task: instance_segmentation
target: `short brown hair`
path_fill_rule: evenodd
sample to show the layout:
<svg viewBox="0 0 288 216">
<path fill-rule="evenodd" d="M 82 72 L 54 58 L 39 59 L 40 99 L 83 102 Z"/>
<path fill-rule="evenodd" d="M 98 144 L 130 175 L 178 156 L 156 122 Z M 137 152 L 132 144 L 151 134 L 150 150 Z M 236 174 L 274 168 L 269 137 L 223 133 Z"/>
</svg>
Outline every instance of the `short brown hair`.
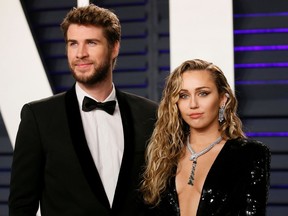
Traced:
<svg viewBox="0 0 288 216">
<path fill-rule="evenodd" d="M 118 18 L 115 13 L 108 9 L 102 8 L 95 5 L 91 3 L 89 6 L 74 8 L 69 11 L 60 26 L 64 34 L 64 38 L 67 43 L 67 33 L 68 29 L 71 24 L 87 25 L 91 25 L 103 27 L 104 31 L 105 38 L 108 40 L 109 46 L 113 46 L 116 42 L 121 40 L 121 27 L 120 22 Z"/>
</svg>

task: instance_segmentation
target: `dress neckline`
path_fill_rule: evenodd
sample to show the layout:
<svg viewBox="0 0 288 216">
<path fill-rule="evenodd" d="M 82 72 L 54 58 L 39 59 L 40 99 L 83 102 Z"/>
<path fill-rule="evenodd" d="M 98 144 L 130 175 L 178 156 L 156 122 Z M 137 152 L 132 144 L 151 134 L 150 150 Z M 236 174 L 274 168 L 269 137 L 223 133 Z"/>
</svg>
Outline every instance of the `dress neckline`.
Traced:
<svg viewBox="0 0 288 216">
<path fill-rule="evenodd" d="M 202 187 L 199 201 L 198 208 L 196 215 L 198 215 L 198 213 L 199 207 L 201 203 L 201 199 L 203 195 L 203 189 L 205 189 L 206 188 L 210 178 L 216 168 L 214 168 L 219 161 L 220 163 L 220 161 L 222 157 L 221 155 L 225 154 L 225 153 L 228 149 L 232 140 L 226 140 L 226 142 L 224 143 L 222 148 L 216 157 L 210 168 L 204 181 L 203 187 Z M 171 178 L 171 182 L 173 189 L 177 206 L 177 207 L 179 210 L 179 215 L 180 213 L 180 209 L 179 205 L 178 194 L 176 186 L 176 177 L 177 167 L 175 167 L 175 175 Z"/>
</svg>

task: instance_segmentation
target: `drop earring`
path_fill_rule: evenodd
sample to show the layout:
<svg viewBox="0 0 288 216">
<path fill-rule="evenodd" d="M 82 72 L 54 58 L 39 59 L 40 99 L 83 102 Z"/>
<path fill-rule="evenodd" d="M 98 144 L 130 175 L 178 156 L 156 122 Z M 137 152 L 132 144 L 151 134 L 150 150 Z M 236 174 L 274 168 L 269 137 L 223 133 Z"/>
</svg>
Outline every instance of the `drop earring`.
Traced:
<svg viewBox="0 0 288 216">
<path fill-rule="evenodd" d="M 219 112 L 218 121 L 221 123 L 224 119 L 225 105 L 224 104 L 219 108 Z"/>
</svg>

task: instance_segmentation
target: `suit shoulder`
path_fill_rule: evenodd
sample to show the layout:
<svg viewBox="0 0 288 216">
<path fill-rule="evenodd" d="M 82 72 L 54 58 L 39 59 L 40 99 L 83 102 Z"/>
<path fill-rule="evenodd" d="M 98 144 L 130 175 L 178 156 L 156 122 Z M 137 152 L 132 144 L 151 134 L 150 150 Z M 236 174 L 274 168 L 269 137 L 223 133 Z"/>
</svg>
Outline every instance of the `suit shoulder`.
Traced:
<svg viewBox="0 0 288 216">
<path fill-rule="evenodd" d="M 36 106 L 43 106 L 43 105 L 45 106 L 51 103 L 55 103 L 55 102 L 63 100 L 65 96 L 66 92 L 62 92 L 64 93 L 61 93 L 47 97 L 37 100 L 32 101 L 26 104 L 26 105 L 33 106 L 33 107 Z"/>
<path fill-rule="evenodd" d="M 30 110 L 34 112 L 39 112 L 37 111 L 44 112 L 48 112 L 46 113 L 52 112 L 56 110 L 59 110 L 59 107 L 65 107 L 65 94 L 67 93 L 63 92 L 65 93 L 60 93 L 55 95 L 44 98 L 27 103 L 22 107 L 22 111 L 26 110 Z"/>
</svg>

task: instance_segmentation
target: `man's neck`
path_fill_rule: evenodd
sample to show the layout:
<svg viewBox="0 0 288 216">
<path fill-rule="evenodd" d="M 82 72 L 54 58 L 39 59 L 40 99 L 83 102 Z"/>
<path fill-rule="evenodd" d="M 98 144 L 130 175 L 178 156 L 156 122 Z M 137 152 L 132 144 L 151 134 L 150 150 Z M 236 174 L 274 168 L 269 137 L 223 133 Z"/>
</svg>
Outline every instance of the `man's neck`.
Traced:
<svg viewBox="0 0 288 216">
<path fill-rule="evenodd" d="M 111 93 L 113 88 L 113 83 L 111 82 L 99 83 L 91 85 L 87 85 L 82 83 L 77 82 L 77 83 L 81 89 L 90 95 L 95 99 L 100 102 L 104 101 Z"/>
</svg>

